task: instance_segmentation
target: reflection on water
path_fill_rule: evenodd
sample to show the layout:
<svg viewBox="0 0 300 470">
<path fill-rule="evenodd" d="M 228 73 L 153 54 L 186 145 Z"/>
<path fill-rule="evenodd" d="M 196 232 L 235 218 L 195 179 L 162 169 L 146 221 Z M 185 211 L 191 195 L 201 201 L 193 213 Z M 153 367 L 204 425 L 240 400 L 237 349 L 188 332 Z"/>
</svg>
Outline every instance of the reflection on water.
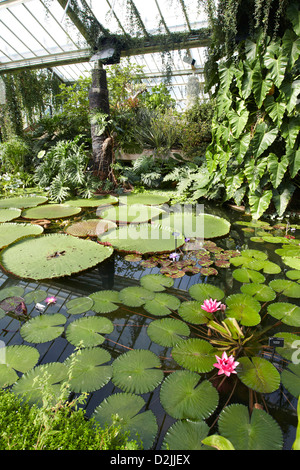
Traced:
<svg viewBox="0 0 300 470">
<path fill-rule="evenodd" d="M 95 268 L 68 278 L 54 280 L 50 282 L 33 282 L 16 279 L 0 271 L 0 288 L 18 285 L 24 287 L 24 294 L 37 289 L 44 289 L 49 296 L 56 296 L 56 304 L 47 307 L 47 313 L 63 313 L 67 318 L 67 324 L 78 317 L 67 313 L 66 304 L 69 300 L 81 296 L 86 296 L 99 290 L 121 289 L 128 286 L 138 284 L 140 278 L 145 274 L 159 273 L 159 267 L 147 268 L 142 267 L 139 262 L 127 262 L 122 255 L 116 253 Z M 150 316 L 145 315 L 142 309 L 121 307 L 107 316 L 114 322 L 114 331 L 106 339 L 104 345 L 114 359 L 119 355 L 131 349 L 149 349 L 159 356 L 164 370 L 169 370 L 175 365 L 171 358 L 171 350 L 153 343 L 147 334 L 147 326 L 151 320 Z M 216 207 L 212 209 L 206 207 L 207 212 L 229 219 L 232 224 L 232 230 L 228 236 L 216 242 L 219 247 L 229 250 L 234 249 L 242 250 L 247 248 L 265 251 L 268 255 L 270 260 L 280 263 L 280 259 L 274 252 L 278 245 L 253 243 L 250 239 L 257 233 L 234 224 L 234 222 L 245 218 L 241 213 L 234 211 L 229 211 Z M 296 409 L 297 400 L 282 388 L 280 390 L 266 396 L 266 403 L 271 414 L 280 424 L 284 434 L 285 448 L 290 449 L 295 438 L 295 430 L 297 423 Z M 172 291 L 180 295 L 186 295 L 189 288 L 196 283 L 207 282 L 223 289 L 226 295 L 239 291 L 241 284 L 232 277 L 233 267 L 220 268 L 218 276 L 204 276 L 200 274 L 187 274 L 181 278 L 175 279 Z M 73 352 L 74 348 L 63 336 L 53 341 L 36 345 L 40 353 L 40 363 L 46 363 L 56 361 L 62 362 Z M 146 409 L 151 409 L 157 418 L 159 431 L 155 444 L 156 449 L 160 448 L 166 431 L 175 420 L 166 414 L 159 402 L 159 387 L 153 392 L 143 395 L 146 402 Z M 27 344 L 19 334 L 20 324 L 17 320 L 7 316 L 0 320 L 0 339 L 8 345 L 21 344 Z M 110 395 L 121 391 L 111 381 L 101 389 L 90 394 L 86 404 L 86 410 L 88 417 L 104 398 Z M 231 402 L 239 402 L 247 405 L 249 400 L 249 393 L 247 388 L 241 384 L 237 389 Z M 220 406 L 224 405 L 232 384 L 230 380 L 225 380 L 221 392 Z M 32 303 L 28 308 L 29 315 L 34 316 L 39 314 Z M 274 354 L 274 365 L 280 369 L 282 360 Z M 277 276 L 269 275 L 268 280 Z M 208 425 L 213 424 L 208 419 Z"/>
</svg>

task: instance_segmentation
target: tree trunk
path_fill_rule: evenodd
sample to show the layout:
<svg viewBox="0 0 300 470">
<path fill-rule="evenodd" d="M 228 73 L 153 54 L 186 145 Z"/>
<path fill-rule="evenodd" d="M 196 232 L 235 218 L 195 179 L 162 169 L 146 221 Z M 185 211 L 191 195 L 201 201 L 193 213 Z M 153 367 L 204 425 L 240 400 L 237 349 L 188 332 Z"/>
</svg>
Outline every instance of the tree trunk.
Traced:
<svg viewBox="0 0 300 470">
<path fill-rule="evenodd" d="M 102 180 L 110 179 L 111 171 L 111 165 L 113 161 L 113 145 L 112 138 L 105 131 L 100 136 L 98 132 L 98 127 L 96 123 L 92 123 L 91 126 L 92 148 L 93 156 L 93 173 Z M 102 111 L 101 112 L 109 116 L 110 111 L 109 102 L 109 96 L 107 86 L 106 70 L 99 65 L 92 70 L 92 85 L 89 94 L 89 99 L 90 113 Z"/>
</svg>

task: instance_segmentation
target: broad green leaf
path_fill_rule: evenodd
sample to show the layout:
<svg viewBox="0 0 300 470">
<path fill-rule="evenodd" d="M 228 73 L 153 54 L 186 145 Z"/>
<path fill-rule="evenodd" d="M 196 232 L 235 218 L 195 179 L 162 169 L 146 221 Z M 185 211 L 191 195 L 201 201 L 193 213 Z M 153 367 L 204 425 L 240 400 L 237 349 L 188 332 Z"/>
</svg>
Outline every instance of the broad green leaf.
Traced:
<svg viewBox="0 0 300 470">
<path fill-rule="evenodd" d="M 202 440 L 202 443 L 209 446 L 216 448 L 218 450 L 226 451 L 227 450 L 235 450 L 233 446 L 230 441 L 222 436 L 216 434 L 214 435 L 208 436 L 208 437 Z"/>
<path fill-rule="evenodd" d="M 185 368 L 192 371 L 202 373 L 211 371 L 213 369 L 213 365 L 215 361 L 215 355 L 217 351 L 213 348 L 209 342 L 201 339 L 195 338 L 190 338 L 177 344 L 172 350 L 172 356 L 175 361 L 180 365 Z"/>
<path fill-rule="evenodd" d="M 293 28 L 298 37 L 300 36 L 300 16 L 299 5 L 297 8 L 297 3 L 291 3 L 287 8 L 287 15 L 291 22 L 293 26 Z"/>
<path fill-rule="evenodd" d="M 287 183 L 279 186 L 277 190 L 275 188 L 273 191 L 273 197 L 272 199 L 274 203 L 278 216 L 281 217 L 284 213 L 289 203 L 296 188 L 294 185 Z"/>
<path fill-rule="evenodd" d="M 156 194 L 144 192 L 143 193 L 133 194 L 135 193 L 130 193 L 124 196 L 123 195 L 119 197 L 119 202 L 123 204 L 130 205 L 134 204 L 153 205 L 161 205 L 168 202 L 170 198 L 167 194 Z"/>
<path fill-rule="evenodd" d="M 33 302 L 36 303 L 41 302 L 45 300 L 47 296 L 47 292 L 41 289 L 37 289 L 39 290 L 33 290 L 32 292 L 28 292 L 24 297 L 24 300 L 26 304 L 29 304 Z"/>
<path fill-rule="evenodd" d="M 90 299 L 92 299 L 93 303 L 92 310 L 97 313 L 107 313 L 112 312 L 118 309 L 119 307 L 118 303 L 120 303 L 119 292 L 112 290 L 101 290 L 103 291 L 98 291 L 90 295 Z"/>
<path fill-rule="evenodd" d="M 196 301 L 183 301 L 178 309 L 178 314 L 186 321 L 190 323 L 198 325 L 201 324 L 206 324 L 212 317 L 211 313 L 207 312 L 201 308 L 202 302 Z"/>
<path fill-rule="evenodd" d="M 164 377 L 164 373 L 161 369 L 161 364 L 159 358 L 152 352 L 148 350 L 136 349 L 120 355 L 113 363 L 113 373 L 112 380 L 114 384 L 125 392 L 141 394 L 153 391 L 162 381 Z"/>
<path fill-rule="evenodd" d="M 6 198 L 0 199 L 0 208 L 15 208 L 22 209 L 30 207 L 34 207 L 40 204 L 47 202 L 48 198 L 44 196 L 25 196 L 23 197 L 16 197 Z"/>
<path fill-rule="evenodd" d="M 64 327 L 59 325 L 64 325 L 66 321 L 66 318 L 63 314 L 57 313 L 53 314 L 46 314 L 34 317 L 25 323 L 23 325 L 20 330 L 21 337 L 28 342 L 37 343 L 42 343 L 53 340 L 62 334 L 64 330 Z"/>
<path fill-rule="evenodd" d="M 88 297 L 78 297 L 67 302 L 66 305 L 67 310 L 68 314 L 76 315 L 77 314 L 81 314 L 91 310 L 94 303 L 92 299 Z"/>
<path fill-rule="evenodd" d="M 298 398 L 300 394 L 300 366 L 299 362 L 298 363 L 294 363 L 288 364 L 287 368 L 284 369 L 281 374 L 283 384 L 286 388 L 293 396 Z M 299 360 L 297 356 L 297 358 L 298 362 Z"/>
<path fill-rule="evenodd" d="M 278 389 L 280 382 L 280 375 L 276 368 L 268 361 L 266 359 L 259 357 L 254 357 L 250 358 L 246 357 L 241 357 L 243 358 L 239 358 L 239 364 L 236 369 L 238 376 L 243 383 L 248 387 L 258 392 L 263 393 L 271 393 Z"/>
<path fill-rule="evenodd" d="M 292 268 L 298 270 L 300 270 L 300 256 L 283 256 L 282 259 L 283 263 Z"/>
<path fill-rule="evenodd" d="M 292 361 L 292 358 L 295 353 L 299 356 L 298 352 L 299 351 L 300 341 L 300 337 L 296 334 L 284 332 L 278 332 L 273 336 L 284 339 L 284 346 L 282 347 L 276 347 L 276 352 L 284 358 L 288 360 L 288 361 Z M 299 357 L 295 358 L 299 361 Z"/>
<path fill-rule="evenodd" d="M 57 219 L 61 218 L 70 217 L 77 214 L 82 211 L 80 207 L 69 206 L 61 204 L 46 204 L 40 206 L 27 209 L 22 212 L 22 217 L 28 219 Z"/>
<path fill-rule="evenodd" d="M 172 287 L 174 283 L 174 280 L 163 275 L 159 274 L 147 274 L 149 275 L 144 275 L 140 280 L 140 282 L 141 286 L 151 291 L 156 292 L 164 291 L 166 287 Z"/>
<path fill-rule="evenodd" d="M 288 59 L 285 55 L 280 53 L 281 49 L 278 46 L 277 54 L 275 53 L 273 47 L 268 47 L 264 55 L 263 59 L 265 67 L 270 70 L 270 75 L 276 86 L 277 86 L 279 89 L 284 78 L 286 69 L 288 63 Z"/>
<path fill-rule="evenodd" d="M 120 301 L 127 306 L 134 307 L 138 307 L 144 305 L 147 300 L 151 300 L 155 298 L 155 293 L 141 286 L 131 286 L 122 289 L 119 294 Z"/>
<path fill-rule="evenodd" d="M 250 95 L 252 93 L 253 79 L 253 74 L 254 72 L 247 60 L 243 62 L 243 75 L 241 78 L 240 85 L 239 87 L 241 96 L 246 100 Z"/>
<path fill-rule="evenodd" d="M 111 221 L 115 222 L 132 223 L 146 223 L 164 212 L 163 210 L 156 207 L 140 204 L 131 204 L 129 205 L 115 205 L 103 210 L 98 214 L 100 218 Z"/>
<path fill-rule="evenodd" d="M 188 338 L 190 334 L 190 329 L 188 325 L 183 321 L 171 318 L 166 318 L 164 319 L 152 321 L 149 325 L 147 329 L 147 333 L 150 339 L 154 342 L 160 345 L 168 347 L 173 347 L 179 342 L 183 340 Z"/>
<path fill-rule="evenodd" d="M 289 66 L 291 67 L 294 65 L 298 58 L 300 54 L 300 39 L 299 35 L 297 36 L 291 29 L 287 29 L 284 34 L 283 38 L 282 39 L 282 45 L 284 53 L 289 59 Z"/>
<path fill-rule="evenodd" d="M 259 219 L 269 207 L 272 197 L 272 192 L 271 190 L 267 190 L 260 196 L 255 196 L 257 195 L 249 196 L 249 202 L 250 206 L 251 214 L 254 219 Z"/>
<path fill-rule="evenodd" d="M 287 156 L 289 160 L 289 167 L 292 179 L 296 176 L 300 169 L 300 149 L 298 149 L 296 145 L 293 149 L 287 146 L 286 153 Z"/>
<path fill-rule="evenodd" d="M 276 295 L 275 291 L 270 287 L 263 284 L 258 284 L 252 283 L 250 284 L 245 284 L 241 286 L 241 290 L 243 293 L 251 295 L 254 299 L 259 300 L 257 301 L 267 302 L 271 301 L 275 299 Z"/>
<path fill-rule="evenodd" d="M 300 298 L 300 286 L 298 283 L 291 281 L 293 280 L 279 279 L 275 279 L 277 280 L 272 280 L 269 284 L 269 286 L 277 292 L 284 295 L 288 297 L 299 298 Z"/>
<path fill-rule="evenodd" d="M 232 132 L 233 135 L 236 139 L 239 138 L 245 127 L 247 123 L 249 115 L 249 111 L 245 108 L 243 108 L 238 112 L 234 112 L 236 111 L 230 110 L 228 113 L 229 122 Z"/>
<path fill-rule="evenodd" d="M 152 447 L 155 438 L 158 430 L 158 427 L 155 416 L 151 410 L 144 411 L 146 403 L 144 399 L 140 396 L 129 393 L 117 393 L 111 395 L 102 402 L 95 410 L 92 416 L 100 425 L 104 429 L 106 425 L 110 426 L 114 424 L 115 425 L 114 417 L 118 415 L 118 425 L 120 425 L 124 433 L 129 432 L 129 439 L 136 441 L 142 440 L 143 449 L 148 449 Z"/>
<path fill-rule="evenodd" d="M 268 413 L 263 410 L 257 409 L 253 409 L 250 417 L 247 406 L 240 404 L 233 404 L 228 406 L 222 411 L 218 422 L 219 426 L 219 433 L 231 442 L 236 450 L 281 450 L 283 445 L 283 438 L 281 429 L 277 423 Z"/>
<path fill-rule="evenodd" d="M 233 271 L 233 277 L 240 282 L 247 283 L 252 282 L 258 284 L 262 284 L 265 280 L 265 278 L 263 274 L 258 272 L 257 271 L 246 268 L 240 268 Z"/>
<path fill-rule="evenodd" d="M 6 209 L 0 209 L 0 223 L 7 222 L 8 222 L 19 217 L 21 213 L 21 209 L 8 208 Z"/>
<path fill-rule="evenodd" d="M 261 123 L 257 125 L 256 130 L 254 136 L 252 140 L 252 145 L 255 158 L 259 157 L 274 141 L 276 139 L 278 132 L 278 127 L 273 128 L 269 128 L 266 123 Z"/>
<path fill-rule="evenodd" d="M 298 116 L 293 116 L 283 121 L 281 128 L 281 133 L 285 140 L 287 144 L 288 148 L 292 149 L 294 146 L 296 139 L 299 134 L 300 124 L 300 117 Z"/>
<path fill-rule="evenodd" d="M 37 363 L 39 358 L 39 353 L 37 349 L 33 347 L 25 345 L 14 345 L 12 346 L 5 346 L 4 350 L 1 347 L 1 359 L 5 359 L 5 363 L 1 361 L 0 366 L 0 387 L 3 388 L 11 385 L 17 381 L 19 377 L 17 371 L 24 374 L 34 367 Z"/>
<path fill-rule="evenodd" d="M 273 317 L 279 320 L 283 323 L 291 326 L 300 327 L 300 307 L 291 303 L 285 302 L 278 302 L 272 304 L 268 306 L 268 313 Z"/>
<path fill-rule="evenodd" d="M 43 231 L 43 228 L 37 225 L 16 223 L 10 222 L 12 223 L 0 223 L 0 249 L 12 244 L 16 241 L 25 237 L 42 235 Z"/>
<path fill-rule="evenodd" d="M 10 297 L 22 297 L 24 293 L 24 288 L 20 286 L 10 286 L 12 287 L 8 287 L 0 289 L 0 301 Z"/>
<path fill-rule="evenodd" d="M 296 437 L 292 447 L 293 450 L 300 450 L 300 400 L 298 396 L 297 412 L 298 420 L 296 435 Z"/>
<path fill-rule="evenodd" d="M 247 326 L 254 326 L 260 323 L 261 319 L 259 312 L 260 312 L 261 307 L 259 302 L 248 294 L 231 294 L 226 300 L 227 309 L 226 310 L 226 317 L 232 317 L 239 321 L 242 325 Z"/>
<path fill-rule="evenodd" d="M 66 329 L 66 337 L 69 342 L 75 346 L 80 347 L 92 347 L 97 346 L 103 344 L 105 339 L 104 334 L 109 334 L 113 331 L 114 327 L 113 323 L 108 318 L 102 317 L 89 316 L 87 317 L 83 317 L 69 323 Z"/>
<path fill-rule="evenodd" d="M 286 109 L 286 104 L 278 100 L 274 100 L 274 96 L 268 96 L 265 100 L 264 104 L 266 111 L 269 115 L 276 126 L 280 127 L 282 122 L 283 117 Z"/>
<path fill-rule="evenodd" d="M 257 106 L 259 110 L 262 106 L 264 100 L 272 86 L 272 81 L 270 73 L 268 73 L 263 79 L 263 75 L 261 67 L 259 61 L 257 61 L 253 70 L 253 82 L 252 86 L 256 105 L 258 105 Z"/>
<path fill-rule="evenodd" d="M 227 200 L 232 198 L 237 190 L 239 189 L 242 184 L 244 180 L 244 174 L 243 172 L 239 172 L 238 174 L 226 177 L 226 184 L 225 182 L 226 188 L 226 196 Z"/>
<path fill-rule="evenodd" d="M 189 288 L 189 293 L 192 298 L 199 302 L 204 302 L 204 300 L 209 299 L 217 300 L 219 301 L 223 299 L 225 294 L 223 290 L 215 286 L 208 284 L 195 284 Z"/>
<path fill-rule="evenodd" d="M 188 419 L 194 421 L 198 421 L 206 419 L 214 412 L 218 405 L 219 399 L 217 390 L 212 385 L 209 381 L 205 380 L 200 382 L 200 377 L 197 373 L 185 370 L 180 370 L 172 373 L 165 379 L 161 386 L 160 395 L 161 403 L 167 414 L 177 419 Z"/>
<path fill-rule="evenodd" d="M 144 303 L 144 309 L 149 313 L 156 316 L 162 316 L 169 315 L 173 310 L 177 310 L 180 305 L 180 300 L 176 297 L 172 295 L 164 293 L 156 293 L 154 299 L 148 300 Z"/>
<path fill-rule="evenodd" d="M 205 421 L 194 422 L 187 420 L 179 420 L 174 423 L 168 430 L 166 434 L 163 442 L 162 449 L 167 451 L 178 450 L 180 451 L 185 450 L 205 450 L 210 448 L 202 443 L 203 439 L 208 435 L 209 431 L 209 427 Z"/>
<path fill-rule="evenodd" d="M 291 83 L 290 81 L 284 81 L 281 86 L 281 91 L 279 99 L 280 99 L 286 103 L 286 107 L 288 114 L 292 114 L 292 113 L 296 106 L 299 93 L 300 93 L 300 80 L 295 80 L 295 81 Z"/>
<path fill-rule="evenodd" d="M 246 176 L 249 183 L 249 186 L 250 194 L 254 193 L 259 186 L 262 178 L 266 171 L 267 166 L 268 162 L 268 157 L 264 157 L 255 161 L 255 159 L 251 158 L 246 161 L 245 164 L 244 170 L 245 176 Z"/>
<path fill-rule="evenodd" d="M 243 134 L 239 139 L 235 139 L 232 146 L 233 154 L 234 152 L 235 157 L 239 164 L 242 162 L 245 155 L 248 149 L 250 144 L 251 136 L 250 132 Z"/>
<path fill-rule="evenodd" d="M 234 64 L 227 62 L 221 62 L 219 65 L 219 74 L 221 86 L 224 91 L 228 90 L 232 82 L 233 77 L 235 72 L 235 68 Z"/>
<path fill-rule="evenodd" d="M 282 157 L 281 161 L 279 161 L 277 156 L 275 154 L 271 153 L 270 153 L 268 157 L 268 168 L 270 175 L 270 179 L 272 184 L 274 188 L 278 188 L 278 187 L 282 180 L 286 172 L 289 162 L 287 157 L 285 156 Z"/>
</svg>

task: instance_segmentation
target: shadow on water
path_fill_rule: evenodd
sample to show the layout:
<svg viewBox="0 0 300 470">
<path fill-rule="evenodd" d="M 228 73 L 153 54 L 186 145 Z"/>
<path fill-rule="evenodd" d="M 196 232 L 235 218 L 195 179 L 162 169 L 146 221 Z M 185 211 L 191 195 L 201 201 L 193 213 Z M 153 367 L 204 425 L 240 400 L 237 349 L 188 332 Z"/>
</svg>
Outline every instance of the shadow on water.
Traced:
<svg viewBox="0 0 300 470">
<path fill-rule="evenodd" d="M 99 290 L 120 290 L 125 287 L 138 284 L 141 277 L 146 274 L 159 273 L 159 267 L 145 268 L 138 262 L 127 262 L 121 254 L 113 253 L 111 257 L 94 268 L 70 277 L 50 281 L 36 282 L 17 279 L 0 270 L 0 288 L 19 285 L 25 289 L 25 294 L 36 289 L 46 290 L 48 295 L 56 296 L 56 304 L 47 307 L 47 313 L 63 313 L 67 318 L 67 324 L 75 319 L 67 311 L 66 304 L 69 300 L 81 296 L 86 296 Z M 121 306 L 115 312 L 105 315 L 114 322 L 114 331 L 106 337 L 104 345 L 110 354 L 113 360 L 123 353 L 133 349 L 149 349 L 159 356 L 164 371 L 171 371 L 177 367 L 171 357 L 171 348 L 162 347 L 152 342 L 147 334 L 147 327 L 152 319 L 142 309 L 136 308 L 132 309 Z M 235 224 L 235 222 L 250 219 L 241 213 L 233 210 L 206 206 L 206 212 L 228 219 L 232 224 L 230 234 L 222 239 L 214 240 L 219 247 L 228 250 L 240 250 L 248 248 L 265 251 L 271 260 L 279 264 L 280 260 L 275 253 L 274 245 L 255 243 L 249 239 L 256 234 L 256 230 Z M 296 407 L 298 401 L 281 385 L 279 390 L 265 396 L 265 401 L 270 413 L 280 425 L 284 436 L 284 449 L 291 449 L 295 436 L 297 421 Z M 207 282 L 223 289 L 226 296 L 240 291 L 240 283 L 232 277 L 233 267 L 220 269 L 217 276 L 204 276 L 198 273 L 193 275 L 187 274 L 181 278 L 175 279 L 173 287 L 170 292 L 188 299 L 188 289 L 194 284 Z M 153 392 L 142 395 L 145 401 L 145 410 L 150 409 L 156 416 L 159 429 L 153 448 L 160 450 L 166 431 L 176 420 L 169 416 L 162 407 L 159 396 L 160 389 L 158 386 Z M 53 341 L 36 345 L 39 351 L 41 364 L 57 361 L 62 362 L 73 352 L 74 348 L 63 336 Z M 8 345 L 27 344 L 19 334 L 20 322 L 7 316 L 0 320 L 1 339 Z M 95 408 L 108 396 L 121 391 L 111 381 L 101 389 L 89 395 L 85 405 L 87 417 L 91 416 Z M 249 389 L 240 382 L 229 403 L 249 404 Z M 233 386 L 234 377 L 232 376 L 219 387 L 220 398 L 219 411 L 224 406 Z M 274 353 L 273 363 L 279 370 L 282 366 L 282 358 Z M 217 431 L 217 425 L 214 421 L 216 417 L 216 412 L 207 422 L 209 426 L 214 425 L 213 430 Z M 28 314 L 34 316 L 38 314 L 33 303 L 28 308 Z M 214 384 L 217 388 L 220 384 L 217 380 Z"/>
</svg>

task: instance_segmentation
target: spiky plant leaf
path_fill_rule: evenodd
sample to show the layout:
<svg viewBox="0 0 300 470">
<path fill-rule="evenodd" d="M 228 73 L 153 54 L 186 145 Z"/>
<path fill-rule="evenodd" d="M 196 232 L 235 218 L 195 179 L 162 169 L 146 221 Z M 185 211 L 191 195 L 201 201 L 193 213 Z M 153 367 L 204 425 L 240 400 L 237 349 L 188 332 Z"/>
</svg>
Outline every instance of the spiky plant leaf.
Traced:
<svg viewBox="0 0 300 470">
<path fill-rule="evenodd" d="M 147 329 L 147 333 L 151 340 L 156 343 L 160 345 L 168 347 L 172 347 L 184 339 L 188 338 L 190 334 L 190 329 L 186 323 L 176 319 L 170 318 L 166 318 L 164 319 L 152 321 L 149 325 Z"/>
<path fill-rule="evenodd" d="M 144 305 L 144 309 L 149 313 L 156 316 L 165 316 L 170 314 L 172 310 L 177 310 L 180 305 L 180 300 L 176 297 L 172 295 L 164 293 L 156 293 L 154 298 L 146 301 Z"/>
<path fill-rule="evenodd" d="M 70 390 L 76 393 L 87 392 L 92 392 L 100 389 L 110 381 L 112 374 L 112 366 L 107 364 L 111 358 L 110 354 L 105 350 L 98 347 L 81 350 L 74 353 L 65 360 L 64 363 L 70 370 L 71 374 L 70 385 Z"/>
<path fill-rule="evenodd" d="M 221 412 L 219 420 L 219 433 L 230 441 L 236 450 L 281 450 L 283 443 L 282 432 L 276 421 L 268 414 L 263 410 L 253 408 L 251 416 L 249 416 L 248 407 L 241 404 L 233 404 L 228 406 Z"/>
<path fill-rule="evenodd" d="M 102 317 L 89 316 L 77 319 L 69 324 L 66 330 L 66 337 L 69 342 L 75 346 L 79 347 L 82 346 L 86 348 L 101 345 L 105 340 L 104 334 L 110 334 L 114 328 L 113 323 L 109 319 Z"/>
<path fill-rule="evenodd" d="M 195 338 L 190 338 L 177 344 L 172 350 L 172 357 L 178 364 L 187 369 L 196 372 L 203 373 L 211 371 L 215 362 L 215 355 L 217 352 L 217 350 L 211 346 L 209 342 L 201 339 Z"/>
<path fill-rule="evenodd" d="M 194 372 L 183 370 L 174 372 L 167 377 L 162 384 L 160 394 L 161 403 L 167 413 L 171 416 L 177 419 L 189 419 L 193 421 L 200 421 L 209 417 L 215 410 L 218 405 L 219 399 L 217 391 L 209 381 L 205 380 L 201 382 L 200 376 Z"/>
<path fill-rule="evenodd" d="M 159 359 L 152 351 L 137 349 L 136 350 L 132 350 L 119 356 L 113 363 L 113 375 L 112 380 L 114 384 L 125 392 L 141 394 L 153 391 L 162 381 L 164 376 Z"/>
<path fill-rule="evenodd" d="M 4 352 L 1 348 L 1 359 L 3 354 L 5 362 L 0 364 L 0 387 L 2 388 L 11 385 L 17 381 L 19 377 L 16 371 L 20 372 L 24 374 L 34 367 L 37 363 L 39 358 L 39 353 L 37 349 L 33 347 L 25 345 L 15 345 L 11 346 L 4 347 Z"/>
<path fill-rule="evenodd" d="M 33 236 L 39 235 L 43 233 L 43 228 L 37 225 L 28 224 L 14 223 L 2 223 L 0 226 L 0 249 L 1 249 L 7 246 L 24 237 Z"/>
<path fill-rule="evenodd" d="M 187 420 L 179 420 L 174 423 L 168 430 L 164 438 L 162 449 L 165 450 L 204 450 L 209 448 L 202 443 L 203 439 L 208 435 L 209 431 L 209 426 L 203 421 L 195 422 Z"/>
<path fill-rule="evenodd" d="M 106 424 L 110 425 L 113 424 L 113 417 L 117 415 L 118 417 L 118 423 L 124 432 L 129 432 L 129 438 L 133 440 L 142 440 L 143 449 L 148 449 L 152 447 L 158 428 L 155 416 L 152 411 L 149 410 L 141 412 L 145 405 L 144 399 L 140 396 L 129 393 L 117 393 L 110 396 L 101 403 L 95 410 L 92 416 L 104 429 Z"/>
<path fill-rule="evenodd" d="M 28 342 L 35 343 L 43 343 L 49 341 L 51 341 L 59 336 L 63 333 L 64 327 L 59 325 L 64 325 L 66 321 L 66 318 L 63 314 L 57 313 L 55 314 L 46 314 L 34 317 L 22 325 L 20 332 L 22 338 Z"/>
<path fill-rule="evenodd" d="M 111 255 L 113 250 L 111 247 L 105 247 L 89 240 L 84 240 L 67 235 L 59 234 L 50 234 L 40 237 L 21 240 L 3 250 L 0 256 L 0 264 L 4 270 L 11 272 L 18 277 L 33 279 L 47 279 L 70 275 L 85 270 L 98 264 Z"/>
</svg>

